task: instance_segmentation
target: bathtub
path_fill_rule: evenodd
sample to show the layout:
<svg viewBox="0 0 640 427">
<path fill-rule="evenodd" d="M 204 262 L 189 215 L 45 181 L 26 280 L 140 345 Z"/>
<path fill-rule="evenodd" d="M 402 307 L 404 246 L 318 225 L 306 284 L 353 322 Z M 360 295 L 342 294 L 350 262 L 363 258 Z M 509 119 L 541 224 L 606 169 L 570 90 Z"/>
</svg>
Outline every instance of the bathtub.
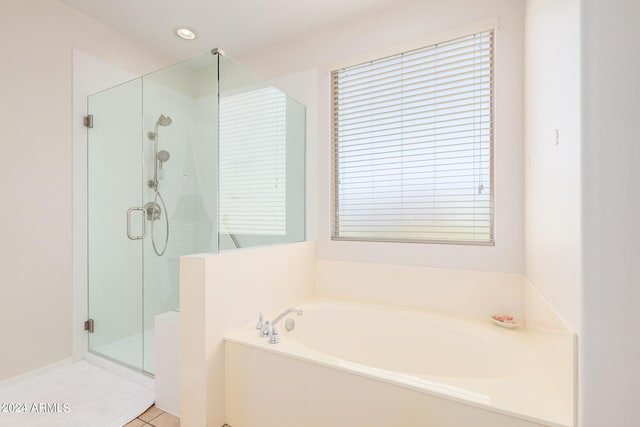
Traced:
<svg viewBox="0 0 640 427">
<path fill-rule="evenodd" d="M 253 326 L 229 333 L 225 338 L 226 366 L 225 378 L 227 423 L 234 427 L 389 427 L 477 427 L 572 426 L 571 412 L 558 396 L 548 375 L 531 351 L 528 333 L 521 329 L 510 330 L 497 327 L 487 320 L 471 320 L 416 310 L 376 305 L 336 302 L 314 302 L 303 306 L 304 316 L 295 316 L 296 328 L 290 332 L 280 323 L 280 344 L 269 344 Z"/>
</svg>

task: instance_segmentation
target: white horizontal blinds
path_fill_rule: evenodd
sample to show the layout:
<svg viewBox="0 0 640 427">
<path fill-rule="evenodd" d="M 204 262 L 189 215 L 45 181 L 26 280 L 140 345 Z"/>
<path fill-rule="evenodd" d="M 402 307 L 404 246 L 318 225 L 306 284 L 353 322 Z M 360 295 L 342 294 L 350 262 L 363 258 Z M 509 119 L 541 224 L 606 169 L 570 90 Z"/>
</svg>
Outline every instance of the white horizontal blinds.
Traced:
<svg viewBox="0 0 640 427">
<path fill-rule="evenodd" d="M 286 96 L 274 87 L 269 87 L 220 98 L 219 117 L 219 200 L 220 232 L 239 235 L 286 235 Z"/>
<path fill-rule="evenodd" d="M 333 100 L 333 160 L 334 164 L 333 239 L 395 240 L 464 243 L 493 243 L 492 143 L 493 137 L 493 31 L 487 31 L 332 72 Z"/>
</svg>

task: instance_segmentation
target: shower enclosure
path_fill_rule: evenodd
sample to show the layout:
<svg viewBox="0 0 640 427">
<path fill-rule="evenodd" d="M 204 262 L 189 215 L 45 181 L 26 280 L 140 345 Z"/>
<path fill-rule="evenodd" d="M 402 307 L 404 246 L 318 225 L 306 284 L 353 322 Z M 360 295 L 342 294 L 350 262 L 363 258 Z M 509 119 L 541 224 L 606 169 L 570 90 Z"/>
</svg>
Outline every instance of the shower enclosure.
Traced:
<svg viewBox="0 0 640 427">
<path fill-rule="evenodd" d="M 88 97 L 88 239 L 89 351 L 149 374 L 155 371 L 154 319 L 157 314 L 179 309 L 179 257 L 183 255 L 231 250 L 259 245 L 304 241 L 304 204 L 305 108 L 276 88 L 260 80 L 217 49 L 204 55 L 149 74 Z"/>
</svg>

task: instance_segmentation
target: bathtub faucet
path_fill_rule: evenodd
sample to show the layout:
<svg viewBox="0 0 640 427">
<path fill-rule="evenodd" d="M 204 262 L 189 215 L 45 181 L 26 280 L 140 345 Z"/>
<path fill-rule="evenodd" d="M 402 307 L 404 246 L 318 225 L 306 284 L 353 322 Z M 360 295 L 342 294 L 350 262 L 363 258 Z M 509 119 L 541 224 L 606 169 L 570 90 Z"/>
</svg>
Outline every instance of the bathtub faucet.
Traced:
<svg viewBox="0 0 640 427">
<path fill-rule="evenodd" d="M 273 344 L 277 344 L 280 340 L 277 327 L 276 329 L 277 323 L 290 313 L 295 312 L 299 316 L 303 314 L 303 310 L 299 307 L 290 307 L 284 311 L 279 315 L 271 322 L 265 322 L 268 324 L 267 329 L 267 334 L 269 337 L 269 343 Z M 288 329 L 290 330 L 294 328 Z"/>
</svg>

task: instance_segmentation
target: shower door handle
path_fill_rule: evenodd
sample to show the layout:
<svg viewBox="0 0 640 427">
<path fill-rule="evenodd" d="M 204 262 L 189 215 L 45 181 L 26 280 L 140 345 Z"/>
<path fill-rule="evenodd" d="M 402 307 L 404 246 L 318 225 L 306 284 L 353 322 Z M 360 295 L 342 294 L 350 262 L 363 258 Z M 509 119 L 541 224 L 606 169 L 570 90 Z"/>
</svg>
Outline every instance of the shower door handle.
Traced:
<svg viewBox="0 0 640 427">
<path fill-rule="evenodd" d="M 147 233 L 146 222 L 146 212 L 144 208 L 140 207 L 132 207 L 127 210 L 127 237 L 131 240 L 140 240 L 145 238 Z M 136 236 L 137 235 L 132 235 L 131 230 L 131 215 L 134 211 L 138 211 L 142 212 L 143 226 L 143 231 L 142 235 Z"/>
</svg>

